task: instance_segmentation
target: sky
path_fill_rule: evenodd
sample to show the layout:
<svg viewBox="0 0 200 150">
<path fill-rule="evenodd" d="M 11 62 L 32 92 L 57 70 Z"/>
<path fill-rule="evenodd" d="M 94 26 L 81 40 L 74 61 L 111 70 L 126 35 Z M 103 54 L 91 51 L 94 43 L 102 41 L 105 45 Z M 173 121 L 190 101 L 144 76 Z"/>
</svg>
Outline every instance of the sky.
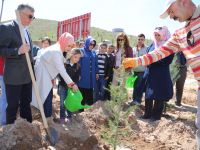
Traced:
<svg viewBox="0 0 200 150">
<path fill-rule="evenodd" d="M 178 22 L 172 21 L 169 18 L 164 20 L 159 18 L 160 13 L 163 11 L 165 0 L 4 0 L 4 7 L 3 12 L 2 21 L 10 20 L 11 19 L 15 19 L 15 10 L 19 4 L 23 3 L 31 5 L 35 10 L 35 18 L 54 20 L 61 21 L 84 14 L 90 12 L 91 12 L 91 27 L 98 27 L 110 31 L 114 28 L 123 28 L 126 33 L 132 35 L 137 35 L 143 32 L 148 38 L 152 38 L 152 33 L 155 27 L 162 26 L 167 26 L 172 34 L 175 30 L 184 25 Z M 200 0 L 192 0 L 196 5 L 200 4 Z"/>
</svg>

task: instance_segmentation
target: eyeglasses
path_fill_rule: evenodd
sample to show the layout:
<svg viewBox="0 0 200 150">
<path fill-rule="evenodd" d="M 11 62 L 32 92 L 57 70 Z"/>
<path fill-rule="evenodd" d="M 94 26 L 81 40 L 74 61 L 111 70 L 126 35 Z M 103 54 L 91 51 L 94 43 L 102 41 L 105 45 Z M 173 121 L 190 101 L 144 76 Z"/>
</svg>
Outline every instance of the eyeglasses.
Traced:
<svg viewBox="0 0 200 150">
<path fill-rule="evenodd" d="M 155 30 L 162 30 L 162 27 L 156 27 Z"/>
<path fill-rule="evenodd" d="M 160 36 L 160 34 L 154 34 L 154 36 Z"/>
<path fill-rule="evenodd" d="M 34 20 L 36 18 L 34 16 L 30 15 L 28 15 L 28 18 Z"/>
<path fill-rule="evenodd" d="M 124 41 L 124 39 L 117 39 L 117 41 Z"/>
<path fill-rule="evenodd" d="M 186 39 L 187 37 L 187 44 L 190 46 L 194 46 L 195 41 L 194 43 L 194 37 L 192 33 L 192 31 L 189 31 L 187 34 Z"/>
<path fill-rule="evenodd" d="M 89 45 L 94 47 L 96 45 L 92 43 L 89 43 L 91 44 Z"/>
<path fill-rule="evenodd" d="M 36 18 L 32 15 L 31 14 L 29 15 L 24 12 L 21 13 L 25 14 L 29 19 L 34 20 Z"/>
</svg>

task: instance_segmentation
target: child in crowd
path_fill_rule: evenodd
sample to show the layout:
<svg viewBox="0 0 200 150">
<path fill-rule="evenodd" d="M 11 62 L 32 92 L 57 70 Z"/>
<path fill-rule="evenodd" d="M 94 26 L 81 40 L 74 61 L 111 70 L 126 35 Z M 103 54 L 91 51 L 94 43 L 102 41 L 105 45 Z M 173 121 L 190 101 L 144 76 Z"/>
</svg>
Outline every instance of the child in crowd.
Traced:
<svg viewBox="0 0 200 150">
<path fill-rule="evenodd" d="M 106 53 L 107 49 L 107 44 L 104 43 L 100 45 L 99 50 L 99 54 L 97 56 L 98 62 L 99 74 L 98 72 L 99 76 L 99 79 L 98 77 L 97 81 L 96 96 L 97 100 L 105 100 L 105 87 L 107 83 L 107 81 L 109 77 L 109 64 L 108 57 Z"/>
<path fill-rule="evenodd" d="M 115 46 L 111 44 L 111 45 L 108 46 L 107 53 L 109 65 L 109 77 L 107 81 L 106 87 L 108 90 L 110 85 L 111 85 L 113 78 L 113 71 L 115 63 L 115 55 L 114 54 L 115 50 Z M 110 98 L 110 93 L 107 89 L 106 92 L 106 99 L 110 100 L 111 96 Z"/>
<path fill-rule="evenodd" d="M 79 81 L 80 77 L 80 64 L 77 63 L 80 59 L 82 55 L 82 54 L 79 48 L 75 48 L 71 50 L 71 51 L 67 57 L 65 64 L 66 71 L 71 78 L 74 82 L 75 83 L 77 83 Z M 60 96 L 60 123 L 63 124 L 66 122 L 66 116 L 68 120 L 69 119 L 73 116 L 71 116 L 71 112 L 67 111 L 67 113 L 64 113 L 66 112 L 64 106 L 64 101 L 67 95 L 67 92 L 68 88 L 63 78 L 59 75 L 59 79 L 58 92 Z M 67 117 L 66 115 L 67 114 Z"/>
</svg>

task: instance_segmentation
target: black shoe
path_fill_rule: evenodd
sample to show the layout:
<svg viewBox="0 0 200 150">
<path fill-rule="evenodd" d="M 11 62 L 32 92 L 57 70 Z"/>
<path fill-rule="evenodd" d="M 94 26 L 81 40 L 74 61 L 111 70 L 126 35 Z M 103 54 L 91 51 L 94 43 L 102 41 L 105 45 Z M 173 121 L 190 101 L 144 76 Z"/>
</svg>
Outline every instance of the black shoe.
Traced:
<svg viewBox="0 0 200 150">
<path fill-rule="evenodd" d="M 180 104 L 182 103 L 175 102 L 175 105 L 179 107 L 183 106 Z"/>
<path fill-rule="evenodd" d="M 152 122 L 154 122 L 160 120 L 162 118 L 153 118 L 153 117 L 149 120 Z"/>
<path fill-rule="evenodd" d="M 136 106 L 134 105 L 139 106 L 142 104 L 136 101 L 133 101 L 128 104 L 131 106 Z"/>
<path fill-rule="evenodd" d="M 152 117 L 148 115 L 144 115 L 139 118 L 144 119 L 150 119 Z"/>
</svg>

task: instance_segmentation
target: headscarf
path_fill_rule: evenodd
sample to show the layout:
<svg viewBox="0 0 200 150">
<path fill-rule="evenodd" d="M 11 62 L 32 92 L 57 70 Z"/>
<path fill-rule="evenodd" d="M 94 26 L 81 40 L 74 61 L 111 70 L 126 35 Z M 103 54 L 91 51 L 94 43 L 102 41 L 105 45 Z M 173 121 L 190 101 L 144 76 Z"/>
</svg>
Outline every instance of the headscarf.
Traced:
<svg viewBox="0 0 200 150">
<path fill-rule="evenodd" d="M 63 50 L 69 45 L 75 45 L 74 38 L 70 33 L 66 32 L 62 34 L 59 38 L 58 42 L 60 45 L 61 50 Z"/>
<path fill-rule="evenodd" d="M 94 43 L 94 48 L 96 46 L 96 42 L 91 36 L 87 36 L 89 37 L 85 40 L 84 48 L 85 50 L 89 50 L 90 52 L 89 47 L 91 42 L 93 41 Z"/>
<path fill-rule="evenodd" d="M 164 44 L 170 37 L 171 35 L 167 27 L 165 26 L 161 27 L 159 27 L 155 28 L 154 33 L 153 32 L 154 36 L 153 37 L 155 45 L 155 48 L 157 48 Z M 155 33 L 158 33 L 161 37 L 161 41 L 157 41 L 155 38 Z"/>
</svg>

